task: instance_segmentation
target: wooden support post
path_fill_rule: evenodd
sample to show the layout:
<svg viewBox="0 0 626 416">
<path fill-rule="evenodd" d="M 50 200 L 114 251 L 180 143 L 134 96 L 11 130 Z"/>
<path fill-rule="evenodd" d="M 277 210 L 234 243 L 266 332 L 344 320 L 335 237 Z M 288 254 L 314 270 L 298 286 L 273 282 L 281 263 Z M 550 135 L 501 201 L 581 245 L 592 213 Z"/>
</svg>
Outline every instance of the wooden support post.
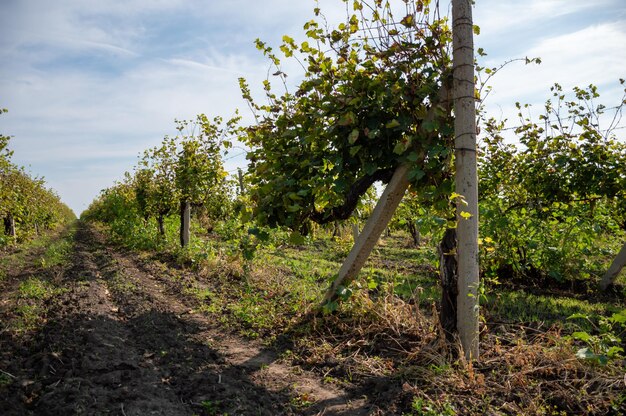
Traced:
<svg viewBox="0 0 626 416">
<path fill-rule="evenodd" d="M 160 214 L 157 217 L 157 221 L 159 233 L 160 236 L 165 236 L 164 219 L 164 215 Z"/>
<path fill-rule="evenodd" d="M 442 297 L 440 309 L 440 322 L 447 341 L 452 345 L 455 343 L 458 330 L 457 325 L 457 310 L 458 288 L 457 263 L 457 240 L 456 229 L 448 227 L 438 247 L 440 263 L 440 283 L 442 291 Z"/>
<path fill-rule="evenodd" d="M 401 165 L 396 170 L 391 180 L 385 189 L 381 197 L 354 244 L 339 272 L 337 277 L 325 295 L 322 306 L 337 299 L 337 292 L 340 286 L 346 285 L 356 277 L 391 219 L 403 197 L 409 185 L 408 175 L 409 169 L 409 165 Z"/>
<path fill-rule="evenodd" d="M 181 247 L 185 247 L 189 244 L 190 238 L 190 210 L 191 205 L 189 201 L 183 200 L 180 207 L 180 217 L 181 221 L 180 226 L 180 239 Z"/>
<path fill-rule="evenodd" d="M 456 168 L 455 191 L 463 197 L 457 199 L 457 236 L 458 246 L 457 251 L 458 273 L 457 325 L 462 346 L 467 360 L 477 360 L 479 356 L 479 302 L 478 291 L 479 287 L 478 216 L 478 191 L 476 147 L 476 118 L 472 2 L 468 0 L 452 0 L 453 51 L 453 93 L 455 120 L 455 162 Z"/>
<path fill-rule="evenodd" d="M 613 283 L 619 274 L 626 264 L 626 243 L 625 243 L 616 257 L 613 261 L 610 267 L 606 273 L 603 277 L 600 285 L 600 289 L 604 291 Z"/>
<path fill-rule="evenodd" d="M 7 217 L 4 218 L 5 234 L 14 238 L 16 237 L 16 232 L 15 219 L 12 214 L 8 214 Z"/>
</svg>

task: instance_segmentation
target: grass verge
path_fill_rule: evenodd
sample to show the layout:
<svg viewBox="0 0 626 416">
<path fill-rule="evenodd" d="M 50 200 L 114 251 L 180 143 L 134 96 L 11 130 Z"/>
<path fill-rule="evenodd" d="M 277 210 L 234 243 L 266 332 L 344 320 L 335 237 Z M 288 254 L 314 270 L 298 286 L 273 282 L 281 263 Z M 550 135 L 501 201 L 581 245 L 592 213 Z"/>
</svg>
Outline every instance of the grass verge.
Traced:
<svg viewBox="0 0 626 416">
<path fill-rule="evenodd" d="M 46 320 L 47 310 L 52 303 L 54 298 L 65 290 L 59 284 L 60 278 L 66 267 L 70 264 L 76 224 L 72 224 L 67 227 L 51 231 L 21 245 L 0 261 L 0 274 L 3 278 L 2 285 L 4 303 L 2 310 L 3 321 L 2 330 L 21 333 L 37 330 Z"/>
</svg>

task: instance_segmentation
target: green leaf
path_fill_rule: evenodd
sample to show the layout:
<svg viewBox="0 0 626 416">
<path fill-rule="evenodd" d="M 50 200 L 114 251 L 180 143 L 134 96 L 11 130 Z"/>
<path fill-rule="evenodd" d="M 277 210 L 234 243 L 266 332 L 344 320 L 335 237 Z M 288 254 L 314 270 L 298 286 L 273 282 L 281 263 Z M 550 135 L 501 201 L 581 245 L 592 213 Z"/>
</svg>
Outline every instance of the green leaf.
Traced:
<svg viewBox="0 0 626 416">
<path fill-rule="evenodd" d="M 450 201 L 456 201 L 461 203 L 464 205 L 468 205 L 468 204 L 463 195 L 462 195 L 458 193 L 454 192 L 449 196 Z"/>
<path fill-rule="evenodd" d="M 400 23 L 406 27 L 410 27 L 414 25 L 415 19 L 413 15 L 411 14 L 409 14 L 402 19 Z"/>
<path fill-rule="evenodd" d="M 394 128 L 400 126 L 400 123 L 395 119 L 392 120 L 386 124 L 386 128 L 390 128 L 388 129 Z"/>
<path fill-rule="evenodd" d="M 324 314 L 330 314 L 334 312 L 338 309 L 338 302 L 334 301 L 324 304 L 322 309 Z"/>
<path fill-rule="evenodd" d="M 351 130 L 353 131 L 349 134 L 348 139 L 348 140 L 351 145 L 355 143 L 359 136 L 359 130 L 355 128 L 355 129 Z"/>
<path fill-rule="evenodd" d="M 257 227 L 252 227 L 248 229 L 248 234 L 256 237 L 263 242 L 268 241 L 270 236 L 268 232 L 262 230 Z"/>
<path fill-rule="evenodd" d="M 411 162 L 417 162 L 417 161 L 419 158 L 418 154 L 416 152 L 412 152 L 407 156 L 407 160 Z"/>
<path fill-rule="evenodd" d="M 586 332 L 580 331 L 576 331 L 578 332 L 575 332 L 571 335 L 573 339 L 574 338 L 580 340 L 584 342 L 588 342 L 594 338 Z"/>
<path fill-rule="evenodd" d="M 606 365 L 609 360 L 607 356 L 593 353 L 589 348 L 585 347 L 577 351 L 576 356 L 577 358 L 592 361 L 602 365 Z"/>
<path fill-rule="evenodd" d="M 358 145 L 357 146 L 353 146 L 351 147 L 349 152 L 351 157 L 354 157 L 359 151 L 362 147 L 363 146 Z"/>
<path fill-rule="evenodd" d="M 339 122 L 338 120 L 338 125 L 342 126 L 346 126 L 354 124 L 355 120 L 355 116 L 353 112 L 348 112 L 340 117 Z"/>
<path fill-rule="evenodd" d="M 367 134 L 367 136 L 369 139 L 373 139 L 379 136 L 380 134 L 380 130 L 378 129 L 372 129 L 374 130 L 370 130 Z"/>
<path fill-rule="evenodd" d="M 403 153 L 404 153 L 405 149 L 406 151 L 405 144 L 401 142 L 398 142 L 394 147 L 393 151 L 394 153 L 399 155 Z"/>
<path fill-rule="evenodd" d="M 295 231 L 290 234 L 289 239 L 289 244 L 296 245 L 300 245 L 304 244 L 306 240 L 304 236 L 302 236 L 299 232 Z"/>
<path fill-rule="evenodd" d="M 359 27 L 359 21 L 357 16 L 356 15 L 352 15 L 349 21 L 350 25 L 350 31 L 351 33 L 355 33 L 358 31 Z"/>
<path fill-rule="evenodd" d="M 617 313 L 615 313 L 608 319 L 611 321 L 615 323 L 617 323 L 626 324 L 626 309 L 623 310 Z"/>
<path fill-rule="evenodd" d="M 321 196 L 317 196 L 319 197 L 316 197 L 314 203 L 314 207 L 317 212 L 322 212 L 327 205 L 328 207 L 329 202 L 328 199 Z"/>
<path fill-rule="evenodd" d="M 422 124 L 422 128 L 427 132 L 432 132 L 436 130 L 438 126 L 438 124 L 433 121 L 424 121 Z"/>
<path fill-rule="evenodd" d="M 441 226 L 447 223 L 447 220 L 444 218 L 438 217 L 434 217 L 433 219 L 436 224 L 440 226 Z"/>
<path fill-rule="evenodd" d="M 476 35 L 480 35 L 480 27 L 477 25 L 473 25 L 473 33 Z"/>
<path fill-rule="evenodd" d="M 423 178 L 425 176 L 425 172 L 419 168 L 415 168 L 415 169 L 410 170 L 408 174 L 408 178 L 410 181 L 414 181 L 416 182 Z"/>
<path fill-rule="evenodd" d="M 351 289 L 347 287 L 343 286 L 339 286 L 338 291 L 337 289 L 337 294 L 343 301 L 347 301 L 352 294 L 353 293 Z"/>
<path fill-rule="evenodd" d="M 610 358 L 616 358 L 620 356 L 624 351 L 624 349 L 618 346 L 613 346 L 606 351 L 606 355 Z"/>
</svg>

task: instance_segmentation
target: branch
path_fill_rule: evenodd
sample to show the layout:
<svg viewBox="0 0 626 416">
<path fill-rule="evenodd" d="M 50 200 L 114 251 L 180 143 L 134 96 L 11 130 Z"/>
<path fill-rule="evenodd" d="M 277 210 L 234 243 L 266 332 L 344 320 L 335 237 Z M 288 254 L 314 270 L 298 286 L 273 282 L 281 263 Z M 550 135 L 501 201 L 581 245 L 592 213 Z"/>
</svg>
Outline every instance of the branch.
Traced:
<svg viewBox="0 0 626 416">
<path fill-rule="evenodd" d="M 390 181 L 397 166 L 388 168 L 380 169 L 371 175 L 367 175 L 360 178 L 351 186 L 349 191 L 345 198 L 344 204 L 333 208 L 329 212 L 325 211 L 321 212 L 315 212 L 310 215 L 310 219 L 319 224 L 325 224 L 337 220 L 344 220 L 349 218 L 356 207 L 361 197 L 370 187 L 374 182 L 381 181 L 386 184 Z"/>
</svg>

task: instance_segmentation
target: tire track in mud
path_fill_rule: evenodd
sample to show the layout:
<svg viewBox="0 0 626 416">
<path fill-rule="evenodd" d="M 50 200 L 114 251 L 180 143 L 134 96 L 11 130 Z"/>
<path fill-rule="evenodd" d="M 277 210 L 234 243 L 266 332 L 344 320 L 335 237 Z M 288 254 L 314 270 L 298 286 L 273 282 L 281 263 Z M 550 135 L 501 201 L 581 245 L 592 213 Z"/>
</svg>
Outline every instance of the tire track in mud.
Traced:
<svg viewBox="0 0 626 416">
<path fill-rule="evenodd" d="M 16 359 L 21 361 L 22 370 L 19 382 L 12 386 L 13 400 L 0 408 L 7 415 L 35 414 L 40 415 L 221 415 L 362 415 L 369 413 L 362 399 L 350 401 L 346 393 L 335 387 L 322 384 L 316 376 L 279 362 L 274 352 L 263 349 L 259 343 L 243 340 L 221 329 L 207 317 L 194 312 L 174 290 L 169 270 L 141 267 L 135 255 L 110 248 L 100 234 L 89 225 L 81 224 L 76 234 L 72 265 L 63 275 L 65 291 L 50 308 L 48 322 Z M 314 404 L 302 406 L 296 401 L 302 396 Z"/>
</svg>

